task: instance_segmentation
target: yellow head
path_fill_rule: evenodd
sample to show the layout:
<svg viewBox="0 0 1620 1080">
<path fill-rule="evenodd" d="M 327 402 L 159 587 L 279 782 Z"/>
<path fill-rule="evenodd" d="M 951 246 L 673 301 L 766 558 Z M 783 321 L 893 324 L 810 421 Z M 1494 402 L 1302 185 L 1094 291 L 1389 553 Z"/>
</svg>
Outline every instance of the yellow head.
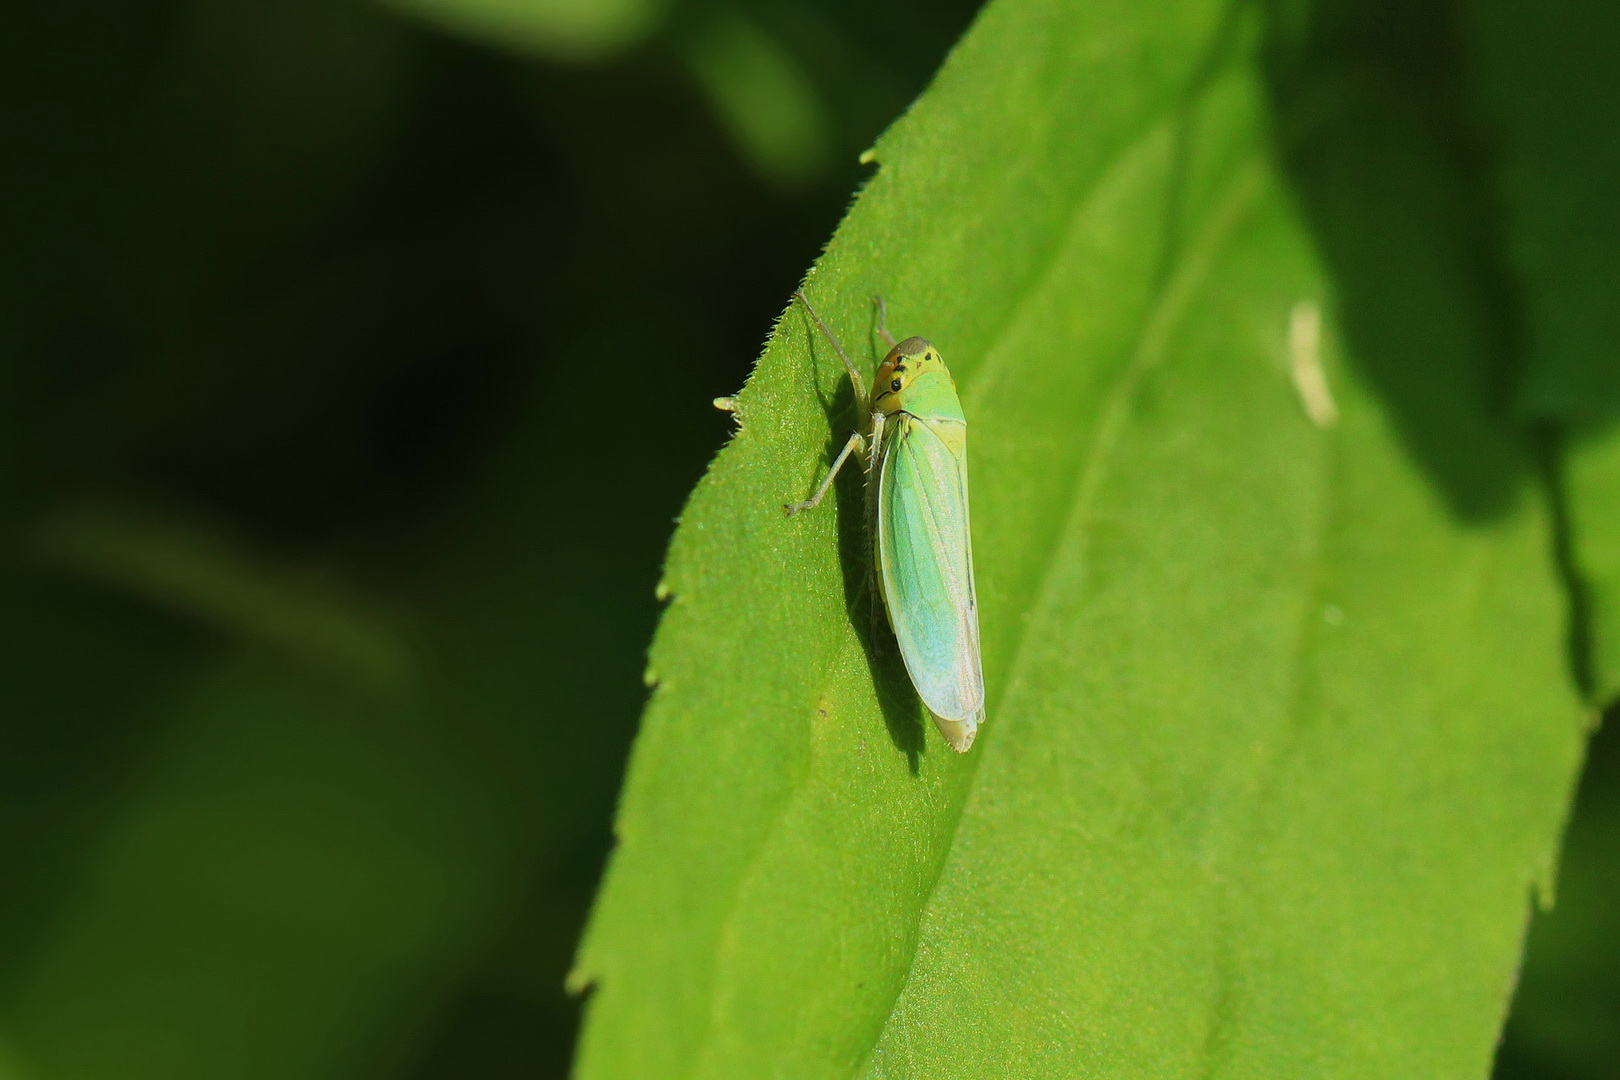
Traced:
<svg viewBox="0 0 1620 1080">
<path fill-rule="evenodd" d="M 918 377 L 938 372 L 949 382 L 950 376 L 939 353 L 929 341 L 920 337 L 910 337 L 894 345 L 877 368 L 872 391 L 872 408 L 887 415 L 906 409 L 907 390 Z"/>
</svg>

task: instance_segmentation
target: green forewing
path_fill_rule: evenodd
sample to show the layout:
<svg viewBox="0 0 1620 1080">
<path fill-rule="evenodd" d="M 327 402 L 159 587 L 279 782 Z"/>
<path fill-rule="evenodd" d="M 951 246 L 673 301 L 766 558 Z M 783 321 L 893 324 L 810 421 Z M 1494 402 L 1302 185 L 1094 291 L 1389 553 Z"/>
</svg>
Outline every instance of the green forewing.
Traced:
<svg viewBox="0 0 1620 1080">
<path fill-rule="evenodd" d="M 966 477 L 964 425 L 947 421 L 926 421 L 901 412 L 888 423 L 879 472 L 877 558 L 884 599 L 905 664 L 922 701 L 936 715 L 949 721 L 977 720 L 983 708 L 984 694 L 980 665 L 976 602 L 973 584 Z"/>
</svg>

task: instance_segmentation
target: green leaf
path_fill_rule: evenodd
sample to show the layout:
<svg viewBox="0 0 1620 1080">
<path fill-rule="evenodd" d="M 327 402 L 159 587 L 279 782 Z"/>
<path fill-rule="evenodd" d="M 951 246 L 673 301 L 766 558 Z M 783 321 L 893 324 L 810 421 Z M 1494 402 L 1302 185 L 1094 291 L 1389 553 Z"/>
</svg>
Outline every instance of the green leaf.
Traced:
<svg viewBox="0 0 1620 1080">
<path fill-rule="evenodd" d="M 1470 28 L 1481 118 L 1499 137 L 1496 177 L 1507 245 L 1522 292 L 1519 304 L 1526 374 L 1519 407 L 1557 434 L 1553 462 L 1564 490 L 1570 566 L 1589 617 L 1574 643 L 1593 700 L 1602 705 L 1620 698 L 1620 308 L 1612 302 L 1620 283 L 1620 207 L 1613 198 L 1613 179 L 1620 168 L 1620 143 L 1592 135 L 1609 128 L 1620 102 L 1620 81 L 1610 60 L 1620 45 L 1620 11 L 1612 6 L 1565 0 L 1535 11 L 1501 0 L 1486 0 L 1474 8 Z"/>
<path fill-rule="evenodd" d="M 1562 456 L 1562 478 L 1567 501 L 1569 560 L 1587 620 L 1573 644 L 1583 665 L 1585 687 L 1596 705 L 1610 705 L 1620 698 L 1620 430 L 1606 424 L 1601 429 L 1584 431 L 1569 441 Z"/>
<path fill-rule="evenodd" d="M 1583 717 L 1563 646 L 1566 612 L 1548 512 L 1518 438 L 1489 408 L 1496 314 L 1464 231 L 1470 174 L 1439 151 L 1428 114 L 1374 64 L 1352 64 L 1274 97 L 1259 60 L 1269 27 L 1219 4 L 1188 0 L 1153 8 L 1004 0 L 991 5 L 920 101 L 873 151 L 880 168 L 810 276 L 807 290 L 855 356 L 873 357 L 871 294 L 885 293 L 894 331 L 929 335 L 953 367 L 970 420 L 974 527 L 990 712 L 974 751 L 956 757 L 931 732 L 883 633 L 869 634 L 855 478 L 821 511 L 786 520 L 778 507 L 808 491 L 855 420 L 837 361 L 797 309 L 784 317 L 736 406 L 741 429 L 691 497 L 667 559 L 668 608 L 651 653 L 652 694 L 619 811 L 619 846 L 580 955 L 575 985 L 594 985 L 578 1068 L 580 1077 L 1484 1076 L 1507 1004 L 1531 885 L 1544 879 L 1581 747 Z"/>
<path fill-rule="evenodd" d="M 1620 1032 L 1613 1020 L 1620 1012 L 1620 975 L 1611 943 L 1620 939 L 1620 910 L 1612 900 L 1620 890 L 1620 786 L 1613 782 L 1620 763 L 1620 733 L 1609 727 L 1592 740 L 1578 803 L 1567 830 L 1561 857 L 1557 907 L 1533 920 L 1527 939 L 1525 963 L 1504 1043 L 1501 1077 L 1561 1076 L 1576 1080 L 1612 1077 L 1614 1062 L 1620 1059 Z"/>
<path fill-rule="evenodd" d="M 1545 465 L 1559 496 L 1561 555 L 1577 601 L 1570 648 L 1591 702 L 1608 708 L 1608 730 L 1595 740 L 1579 806 L 1573 815 L 1561 861 L 1558 906 L 1531 926 L 1524 971 L 1504 1045 L 1499 1076 L 1602 1077 L 1612 1075 L 1620 1044 L 1614 1017 L 1620 1006 L 1620 973 L 1612 945 L 1620 928 L 1613 899 L 1620 879 L 1620 813 L 1614 704 L 1620 697 L 1620 310 L 1612 303 L 1620 284 L 1620 209 L 1613 197 L 1620 145 L 1593 133 L 1609 131 L 1620 104 L 1620 77 L 1611 60 L 1620 45 L 1620 8 L 1574 0 L 1561 0 L 1531 9 L 1503 0 L 1483 0 L 1469 9 L 1472 88 L 1482 124 L 1496 136 L 1492 173 L 1517 290 L 1516 312 L 1524 375 L 1518 407 L 1543 431 Z"/>
</svg>

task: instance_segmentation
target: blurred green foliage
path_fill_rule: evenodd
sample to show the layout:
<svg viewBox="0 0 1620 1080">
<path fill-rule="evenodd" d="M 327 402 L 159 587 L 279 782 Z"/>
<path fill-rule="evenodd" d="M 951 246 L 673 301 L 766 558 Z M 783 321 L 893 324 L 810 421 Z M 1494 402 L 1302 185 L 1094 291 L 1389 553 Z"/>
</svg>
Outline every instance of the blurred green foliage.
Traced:
<svg viewBox="0 0 1620 1080">
<path fill-rule="evenodd" d="M 655 26 L 664 6 L 661 0 L 387 0 L 403 11 L 413 12 L 448 29 L 505 48 L 530 52 L 547 59 L 581 61 L 600 60 L 643 39 Z"/>
<path fill-rule="evenodd" d="M 682 500 L 731 425 L 706 403 L 737 388 L 783 301 L 866 175 L 854 159 L 924 85 L 973 12 L 967 0 L 547 3 L 327 0 L 66 0 L 0 12 L 0 390 L 4 741 L 0 830 L 0 1075 L 36 1078 L 557 1076 L 567 1072 L 578 1009 L 561 987 L 610 840 L 609 817 L 638 711 L 661 558 Z M 1339 82 L 1388 83 L 1382 109 L 1439 159 L 1451 212 L 1435 225 L 1477 256 L 1463 291 L 1494 317 L 1484 390 L 1512 398 L 1519 368 L 1560 373 L 1519 410 L 1541 425 L 1551 492 L 1571 492 L 1564 551 L 1579 610 L 1570 650 L 1594 687 L 1614 689 L 1603 620 L 1616 580 L 1604 452 L 1613 450 L 1614 211 L 1615 21 L 1608 7 L 1567 0 L 1535 13 L 1502 0 L 1455 3 L 1298 2 L 1266 12 L 1281 133 L 1331 107 Z M 1558 909 L 1536 923 L 1501 1076 L 1595 1078 L 1615 1072 L 1620 931 L 1611 914 L 1620 758 L 1602 735 L 1576 810 Z M 1497 513 L 1514 486 L 1479 470 L 1422 408 L 1423 365 L 1366 371 L 1436 489 L 1465 520 Z M 1324 246 L 1393 244 L 1318 200 L 1327 176 L 1370 205 L 1413 184 L 1395 138 L 1379 152 L 1295 161 L 1297 191 Z M 1394 288 L 1362 297 L 1363 311 L 1403 300 Z"/>
</svg>

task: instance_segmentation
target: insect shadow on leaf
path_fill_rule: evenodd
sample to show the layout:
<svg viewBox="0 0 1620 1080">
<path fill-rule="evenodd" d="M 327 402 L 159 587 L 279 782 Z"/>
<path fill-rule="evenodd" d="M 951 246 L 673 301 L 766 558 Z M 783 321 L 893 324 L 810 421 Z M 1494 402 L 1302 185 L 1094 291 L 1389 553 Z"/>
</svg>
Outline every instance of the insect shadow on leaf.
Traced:
<svg viewBox="0 0 1620 1080">
<path fill-rule="evenodd" d="M 863 459 L 861 468 L 845 468 L 833 483 L 837 496 L 837 532 L 847 615 L 866 656 L 876 697 L 894 747 L 906 754 L 910 771 L 916 775 L 925 742 L 925 713 L 906 670 L 878 593 L 865 487 L 870 478 Z M 816 390 L 831 423 L 824 458 L 829 468 L 844 447 L 852 429 L 846 418 L 863 430 L 867 418 L 859 415 L 858 403 L 847 378 L 840 377 L 830 398 Z M 831 348 L 806 307 L 805 320 L 813 372 L 823 369 L 817 351 Z M 875 348 L 879 310 L 874 304 L 868 352 Z"/>
</svg>

